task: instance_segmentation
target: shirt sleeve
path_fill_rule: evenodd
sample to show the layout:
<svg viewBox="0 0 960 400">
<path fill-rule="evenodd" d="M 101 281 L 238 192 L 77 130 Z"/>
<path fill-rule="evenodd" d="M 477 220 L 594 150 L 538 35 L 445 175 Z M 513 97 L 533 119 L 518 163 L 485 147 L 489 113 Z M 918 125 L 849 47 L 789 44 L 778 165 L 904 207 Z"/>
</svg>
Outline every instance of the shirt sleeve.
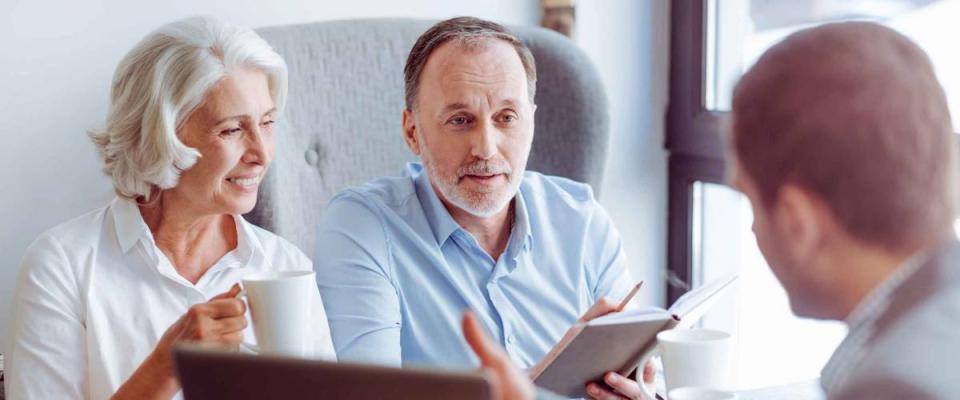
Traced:
<svg viewBox="0 0 960 400">
<path fill-rule="evenodd" d="M 391 278 L 388 239 L 379 215 L 357 194 L 348 194 L 335 197 L 325 211 L 319 227 L 314 260 L 319 289 L 325 306 L 338 359 L 351 361 L 368 362 L 393 366 L 401 366 L 401 315 L 398 293 Z"/>
<path fill-rule="evenodd" d="M 585 246 L 590 246 L 590 251 L 585 252 L 590 256 L 588 270 L 593 278 L 592 294 L 594 303 L 604 296 L 618 301 L 627 294 L 632 286 L 632 282 L 626 267 L 627 261 L 619 233 L 608 215 L 599 203 L 592 201 L 593 210 L 588 225 Z"/>
<path fill-rule="evenodd" d="M 13 399 L 79 399 L 88 397 L 88 392 L 85 333 L 78 285 L 62 247 L 55 238 L 48 234 L 42 236 L 29 247 L 21 264 L 14 301 L 13 329 L 5 383 L 9 397 Z"/>
</svg>

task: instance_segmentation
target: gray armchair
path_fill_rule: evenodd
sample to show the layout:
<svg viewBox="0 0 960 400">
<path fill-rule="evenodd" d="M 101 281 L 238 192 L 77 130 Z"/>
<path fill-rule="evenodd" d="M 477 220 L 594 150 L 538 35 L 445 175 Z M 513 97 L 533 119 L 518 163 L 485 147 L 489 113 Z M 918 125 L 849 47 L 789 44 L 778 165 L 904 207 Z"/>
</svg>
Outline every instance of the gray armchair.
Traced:
<svg viewBox="0 0 960 400">
<path fill-rule="evenodd" d="M 257 207 L 246 216 L 250 221 L 289 240 L 312 257 L 316 230 L 321 214 L 330 198 L 343 189 L 382 176 L 399 174 L 405 162 L 415 160 L 402 140 L 401 115 L 404 105 L 403 67 L 408 53 L 417 37 L 436 21 L 404 19 L 360 19 L 262 28 L 257 31 L 287 60 L 290 72 L 288 105 L 277 131 L 276 155 L 272 169 L 262 184 Z M 598 189 L 602 178 L 608 142 L 608 118 L 606 98 L 596 71 L 585 55 L 571 42 L 559 34 L 538 27 L 511 27 L 527 43 L 535 58 L 538 71 L 536 129 L 528 169 L 585 182 Z"/>
</svg>

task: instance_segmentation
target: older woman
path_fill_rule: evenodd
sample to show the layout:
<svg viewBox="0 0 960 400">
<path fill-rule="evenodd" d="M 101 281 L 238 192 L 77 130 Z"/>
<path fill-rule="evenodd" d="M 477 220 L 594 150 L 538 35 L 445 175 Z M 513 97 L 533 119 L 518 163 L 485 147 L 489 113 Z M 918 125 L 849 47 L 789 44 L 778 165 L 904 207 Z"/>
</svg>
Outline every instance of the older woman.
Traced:
<svg viewBox="0 0 960 400">
<path fill-rule="evenodd" d="M 286 62 L 251 30 L 226 26 L 210 19 L 193 18 L 166 25 L 144 38 L 120 63 L 113 81 L 110 112 L 104 129 L 90 133 L 118 195 L 107 206 L 62 224 L 41 235 L 27 250 L 17 285 L 12 349 L 8 359 L 7 385 L 12 398 L 172 398 L 180 391 L 172 366 L 170 348 L 179 341 L 204 341 L 235 348 L 242 342 L 254 342 L 246 322 L 244 303 L 234 298 L 242 275 L 263 270 L 313 270 L 309 258 L 288 242 L 247 222 L 240 215 L 254 208 L 260 180 L 264 177 L 274 154 L 274 125 L 284 105 L 287 81 Z M 313 350 L 316 357 L 332 359 L 334 355 L 322 302 L 316 291 L 311 321 L 304 321 L 314 326 Z"/>
</svg>

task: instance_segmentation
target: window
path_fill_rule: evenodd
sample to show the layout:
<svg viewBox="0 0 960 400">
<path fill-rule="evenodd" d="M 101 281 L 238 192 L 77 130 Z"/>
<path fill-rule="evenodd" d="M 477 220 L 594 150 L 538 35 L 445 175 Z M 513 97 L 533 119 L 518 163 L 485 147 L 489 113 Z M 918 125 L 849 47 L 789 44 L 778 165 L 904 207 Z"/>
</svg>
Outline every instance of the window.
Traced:
<svg viewBox="0 0 960 400">
<path fill-rule="evenodd" d="M 955 20 L 960 13 L 960 0 L 672 0 L 670 102 L 667 118 L 667 148 L 669 152 L 668 305 L 689 288 L 735 272 L 741 276 L 737 288 L 701 321 L 703 325 L 733 332 L 738 341 L 738 358 L 734 385 L 745 388 L 783 384 L 816 377 L 846 332 L 844 324 L 798 318 L 791 313 L 785 292 L 773 276 L 757 248 L 751 229 L 752 213 L 745 197 L 724 185 L 722 126 L 736 80 L 765 50 L 794 31 L 824 23 L 848 20 L 868 20 L 878 22 L 904 33 L 929 53 L 954 115 L 960 115 L 960 53 L 954 49 L 953 38 L 960 37 L 960 25 Z M 960 131 L 960 118 L 954 119 L 955 130 Z"/>
<path fill-rule="evenodd" d="M 765 50 L 795 31 L 828 22 L 863 20 L 877 22 L 894 29 L 910 38 L 928 53 L 940 80 L 946 91 L 952 115 L 960 115 L 960 52 L 956 51 L 955 38 L 960 37 L 960 26 L 955 18 L 960 14 L 960 0 L 834 0 L 830 1 L 726 0 L 708 0 L 705 4 L 707 11 L 706 25 L 705 90 L 703 102 L 708 109 L 725 111 L 729 109 L 732 91 L 738 77 L 756 61 Z M 955 131 L 960 131 L 960 119 L 954 122 Z"/>
<path fill-rule="evenodd" d="M 693 286 L 735 273 L 740 277 L 734 291 L 726 295 L 701 322 L 703 326 L 733 332 L 736 345 L 734 384 L 738 387 L 751 388 L 790 383 L 816 378 L 847 331 L 843 323 L 798 318 L 792 314 L 786 294 L 768 267 L 757 247 L 751 229 L 752 217 L 750 205 L 745 196 L 723 185 L 697 182 L 693 188 Z"/>
</svg>

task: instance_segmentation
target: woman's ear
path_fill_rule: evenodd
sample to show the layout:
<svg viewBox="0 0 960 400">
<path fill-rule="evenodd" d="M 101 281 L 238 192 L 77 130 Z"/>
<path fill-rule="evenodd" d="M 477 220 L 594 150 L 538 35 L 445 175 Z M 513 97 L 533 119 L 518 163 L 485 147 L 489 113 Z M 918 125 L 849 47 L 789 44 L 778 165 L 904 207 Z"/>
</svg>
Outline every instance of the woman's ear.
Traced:
<svg viewBox="0 0 960 400">
<path fill-rule="evenodd" d="M 415 119 L 412 111 L 404 109 L 402 116 L 402 127 L 404 136 L 404 140 L 408 147 L 415 155 L 419 156 L 421 153 L 420 144 L 417 139 Z"/>
</svg>

